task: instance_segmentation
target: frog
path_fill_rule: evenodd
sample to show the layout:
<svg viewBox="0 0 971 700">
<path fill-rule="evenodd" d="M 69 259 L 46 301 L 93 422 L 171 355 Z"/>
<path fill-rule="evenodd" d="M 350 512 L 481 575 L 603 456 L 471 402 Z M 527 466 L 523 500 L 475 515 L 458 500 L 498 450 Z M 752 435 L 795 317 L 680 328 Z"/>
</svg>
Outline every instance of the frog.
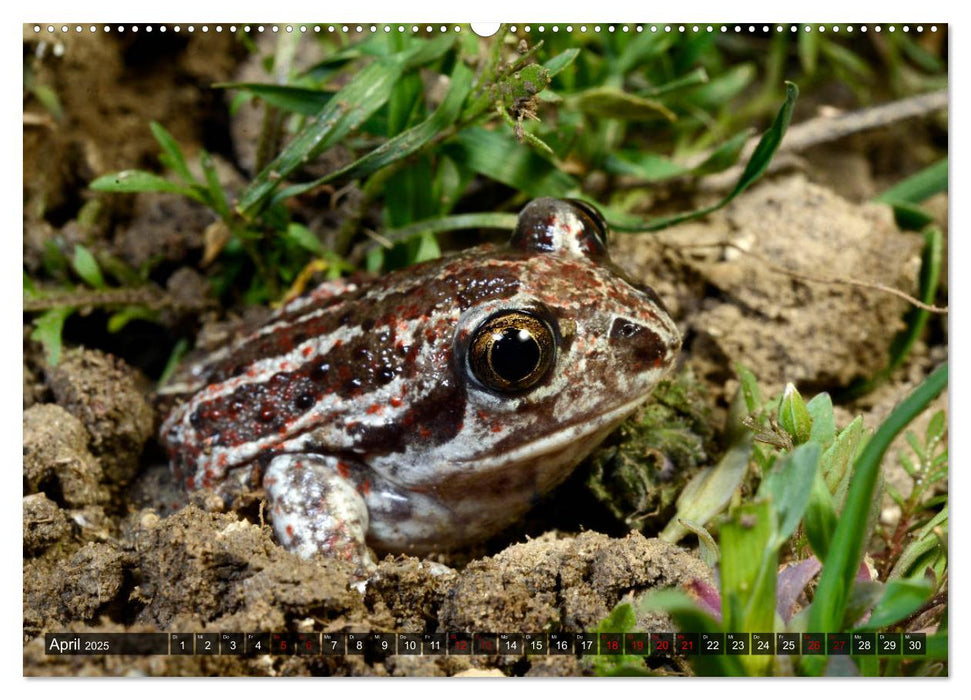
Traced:
<svg viewBox="0 0 971 700">
<path fill-rule="evenodd" d="M 373 567 L 376 553 L 420 555 L 457 550 L 482 541 L 514 525 L 542 498 L 563 483 L 592 450 L 645 400 L 678 359 L 680 332 L 656 293 L 610 260 L 607 245 L 608 227 L 598 209 L 583 200 L 542 197 L 523 206 L 507 244 L 486 244 L 373 278 L 327 282 L 275 311 L 264 324 L 185 367 L 167 389 L 175 402 L 160 429 L 175 478 L 189 490 L 211 488 L 229 507 L 241 493 L 261 493 L 277 541 L 303 558 L 331 557 Z"/>
</svg>

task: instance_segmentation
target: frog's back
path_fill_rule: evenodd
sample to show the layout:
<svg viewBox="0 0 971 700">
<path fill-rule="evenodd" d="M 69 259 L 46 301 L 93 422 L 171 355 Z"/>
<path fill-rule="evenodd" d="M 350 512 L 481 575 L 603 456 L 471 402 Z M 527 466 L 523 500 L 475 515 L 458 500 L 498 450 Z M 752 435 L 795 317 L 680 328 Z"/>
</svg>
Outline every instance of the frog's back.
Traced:
<svg viewBox="0 0 971 700">
<path fill-rule="evenodd" d="M 511 265 L 492 262 L 487 246 L 395 272 L 381 278 L 343 285 L 327 283 L 284 307 L 265 324 L 186 369 L 168 392 L 184 400 L 170 412 L 161 433 L 177 472 L 192 486 L 213 485 L 230 469 L 300 441 L 323 453 L 345 450 L 391 451 L 407 432 L 397 428 L 404 425 L 422 434 L 448 428 L 443 420 L 449 399 L 441 389 L 455 385 L 448 378 L 454 327 L 462 313 L 485 300 L 507 298 L 515 293 L 519 282 Z"/>
</svg>

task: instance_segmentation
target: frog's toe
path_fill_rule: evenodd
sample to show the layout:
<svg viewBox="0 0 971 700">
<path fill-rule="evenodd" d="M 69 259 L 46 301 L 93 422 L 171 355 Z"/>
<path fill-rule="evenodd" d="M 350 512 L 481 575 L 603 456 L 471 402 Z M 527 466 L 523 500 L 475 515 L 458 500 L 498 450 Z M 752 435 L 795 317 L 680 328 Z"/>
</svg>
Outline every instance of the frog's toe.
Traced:
<svg viewBox="0 0 971 700">
<path fill-rule="evenodd" d="M 269 500 L 271 520 L 278 540 L 289 550 L 306 559 L 318 554 L 356 562 L 365 572 L 373 568 L 373 559 L 365 543 L 369 519 L 364 499 L 350 480 L 338 473 L 339 461 L 333 457 L 305 454 L 285 454 L 273 458 L 264 475 L 263 484 Z"/>
</svg>

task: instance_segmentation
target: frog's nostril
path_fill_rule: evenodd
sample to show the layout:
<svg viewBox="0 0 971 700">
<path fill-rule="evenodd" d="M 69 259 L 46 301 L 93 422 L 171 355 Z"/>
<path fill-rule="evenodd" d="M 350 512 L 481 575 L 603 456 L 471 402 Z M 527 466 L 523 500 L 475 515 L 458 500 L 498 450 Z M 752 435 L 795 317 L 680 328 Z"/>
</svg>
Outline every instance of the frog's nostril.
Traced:
<svg viewBox="0 0 971 700">
<path fill-rule="evenodd" d="M 618 352 L 627 356 L 629 362 L 637 369 L 647 369 L 661 366 L 671 354 L 670 349 L 658 333 L 648 327 L 624 318 L 616 318 L 611 326 L 609 333 L 609 342 Z"/>
</svg>

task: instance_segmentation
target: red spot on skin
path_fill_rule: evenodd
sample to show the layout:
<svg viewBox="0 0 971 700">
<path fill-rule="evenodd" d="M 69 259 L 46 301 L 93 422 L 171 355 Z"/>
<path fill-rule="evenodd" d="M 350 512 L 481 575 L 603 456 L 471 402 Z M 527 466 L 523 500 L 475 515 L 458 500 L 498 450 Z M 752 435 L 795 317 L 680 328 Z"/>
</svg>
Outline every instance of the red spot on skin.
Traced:
<svg viewBox="0 0 971 700">
<path fill-rule="evenodd" d="M 397 408 L 402 405 L 402 401 L 401 397 L 393 396 L 389 402 L 392 407 Z"/>
<path fill-rule="evenodd" d="M 191 476 L 187 478 L 185 482 L 187 489 L 192 490 L 196 489 L 195 482 L 195 477 Z"/>
<path fill-rule="evenodd" d="M 488 413 L 482 410 L 478 410 L 476 415 L 479 420 L 485 422 L 488 418 Z"/>
<path fill-rule="evenodd" d="M 350 478 L 350 468 L 346 463 L 342 461 L 338 461 L 336 468 L 339 475 L 344 478 Z"/>
<path fill-rule="evenodd" d="M 384 407 L 378 404 L 374 404 L 367 408 L 367 413 L 372 415 L 381 412 Z"/>
<path fill-rule="evenodd" d="M 494 424 L 491 429 L 493 433 L 497 433 L 502 431 L 502 426 L 499 424 Z"/>
<path fill-rule="evenodd" d="M 217 462 L 220 467 L 226 467 L 228 463 L 228 459 L 225 452 L 218 457 Z"/>
<path fill-rule="evenodd" d="M 286 532 L 288 537 L 292 538 L 294 535 L 294 531 L 292 525 L 287 524 L 286 528 Z"/>
<path fill-rule="evenodd" d="M 343 342 L 343 341 L 339 339 L 337 340 L 336 340 L 333 346 L 334 350 L 342 346 Z"/>
<path fill-rule="evenodd" d="M 306 357 L 308 357 L 312 354 L 312 350 L 313 350 L 311 346 L 307 346 L 302 350 L 302 354 Z"/>
<path fill-rule="evenodd" d="M 358 488 L 359 492 L 367 496 L 370 492 L 370 483 L 369 479 L 365 479 Z"/>
</svg>

